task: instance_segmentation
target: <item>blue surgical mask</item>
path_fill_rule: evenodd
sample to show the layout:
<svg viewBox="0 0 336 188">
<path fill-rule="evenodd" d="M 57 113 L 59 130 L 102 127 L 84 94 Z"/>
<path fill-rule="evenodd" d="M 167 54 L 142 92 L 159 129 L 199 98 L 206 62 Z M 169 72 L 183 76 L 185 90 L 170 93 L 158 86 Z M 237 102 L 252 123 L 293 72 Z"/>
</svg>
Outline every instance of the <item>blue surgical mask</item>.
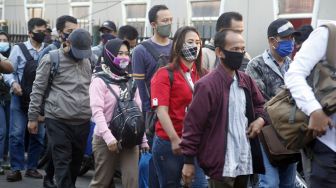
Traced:
<svg viewBox="0 0 336 188">
<path fill-rule="evenodd" d="M 293 52 L 294 46 L 294 41 L 292 40 L 284 40 L 282 41 L 278 41 L 278 47 L 275 49 L 279 56 L 280 55 L 281 57 L 285 57 L 289 55 Z"/>
<path fill-rule="evenodd" d="M 7 42 L 0 42 L 0 52 L 6 52 L 9 48 L 9 43 Z"/>
</svg>

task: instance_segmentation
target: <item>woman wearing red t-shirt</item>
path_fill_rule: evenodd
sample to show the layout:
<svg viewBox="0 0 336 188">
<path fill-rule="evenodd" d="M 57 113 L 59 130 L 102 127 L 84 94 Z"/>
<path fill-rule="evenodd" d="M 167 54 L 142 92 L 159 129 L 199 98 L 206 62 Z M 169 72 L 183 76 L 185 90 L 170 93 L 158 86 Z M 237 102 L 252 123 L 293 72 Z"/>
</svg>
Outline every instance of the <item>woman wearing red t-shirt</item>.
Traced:
<svg viewBox="0 0 336 188">
<path fill-rule="evenodd" d="M 155 131 L 156 135 L 154 138 L 152 151 L 153 153 L 153 160 L 161 188 L 180 187 L 181 173 L 183 165 L 183 158 L 179 144 L 180 145 L 183 126 L 183 121 L 189 106 L 191 102 L 194 84 L 202 76 L 206 73 L 201 67 L 201 40 L 197 31 L 194 27 L 190 27 L 186 26 L 179 29 L 175 34 L 173 41 L 170 60 L 171 64 L 158 70 L 151 80 L 151 101 L 152 107 L 157 109 L 157 114 L 159 121 L 157 121 Z M 200 173 L 196 174 L 194 185 L 196 187 L 206 187 L 206 181 L 203 172 L 198 168 Z"/>
</svg>

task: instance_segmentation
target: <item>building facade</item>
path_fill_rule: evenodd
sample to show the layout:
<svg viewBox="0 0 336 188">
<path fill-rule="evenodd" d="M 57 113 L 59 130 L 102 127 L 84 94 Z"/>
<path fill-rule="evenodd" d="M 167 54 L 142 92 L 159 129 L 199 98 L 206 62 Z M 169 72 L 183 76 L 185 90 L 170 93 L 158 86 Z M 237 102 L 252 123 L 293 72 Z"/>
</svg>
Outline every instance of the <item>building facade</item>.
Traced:
<svg viewBox="0 0 336 188">
<path fill-rule="evenodd" d="M 152 35 L 152 31 L 147 17 L 147 13 L 151 6 L 158 4 L 166 4 L 174 15 L 173 32 L 179 27 L 185 25 L 194 25 L 198 30 L 203 38 L 209 39 L 215 34 L 215 24 L 218 17 L 221 13 L 228 11 L 238 11 L 243 15 L 245 27 L 244 36 L 246 40 L 248 52 L 253 56 L 259 54 L 267 47 L 266 38 L 266 30 L 270 22 L 277 18 L 285 18 L 291 20 L 296 28 L 304 24 L 310 24 L 314 27 L 318 24 L 319 20 L 336 20 L 336 11 L 331 10 L 336 6 L 336 0 L 230 0 L 0 0 L 0 18 L 3 24 L 7 24 L 9 33 L 14 34 L 27 34 L 26 22 L 33 17 L 41 17 L 48 21 L 51 27 L 54 27 L 56 18 L 61 15 L 68 14 L 77 17 L 82 27 L 92 31 L 105 20 L 112 20 L 119 26 L 127 24 L 135 26 L 138 30 L 141 36 L 147 37 Z"/>
</svg>

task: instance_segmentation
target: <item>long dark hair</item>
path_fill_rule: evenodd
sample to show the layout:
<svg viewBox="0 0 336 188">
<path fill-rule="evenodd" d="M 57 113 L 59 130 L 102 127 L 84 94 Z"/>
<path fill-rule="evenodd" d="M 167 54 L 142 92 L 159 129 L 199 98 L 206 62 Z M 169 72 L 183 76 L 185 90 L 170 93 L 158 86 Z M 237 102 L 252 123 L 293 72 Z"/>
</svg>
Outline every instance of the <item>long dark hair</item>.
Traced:
<svg viewBox="0 0 336 188">
<path fill-rule="evenodd" d="M 196 33 L 199 37 L 200 36 L 196 28 L 189 26 L 186 26 L 179 28 L 175 33 L 173 40 L 173 42 L 170 57 L 170 61 L 175 69 L 176 67 L 177 69 L 180 60 L 182 57 L 181 51 L 185 42 L 185 37 L 187 33 L 191 31 Z M 196 68 L 197 72 L 200 77 L 204 75 L 207 72 L 203 69 L 202 68 L 202 50 L 200 49 L 197 59 L 195 60 Z"/>
</svg>

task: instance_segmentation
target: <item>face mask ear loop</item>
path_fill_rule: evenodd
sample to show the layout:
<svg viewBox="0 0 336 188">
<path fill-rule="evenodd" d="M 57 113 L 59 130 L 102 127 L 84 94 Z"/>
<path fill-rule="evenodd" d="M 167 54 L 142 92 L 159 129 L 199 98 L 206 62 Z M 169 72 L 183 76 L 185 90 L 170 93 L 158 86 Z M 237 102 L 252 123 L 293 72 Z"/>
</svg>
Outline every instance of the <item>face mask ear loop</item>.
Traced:
<svg viewBox="0 0 336 188">
<path fill-rule="evenodd" d="M 111 62 L 112 64 L 113 62 L 115 57 L 109 50 L 105 49 L 105 51 L 108 57 Z M 112 56 L 112 57 L 111 58 L 111 56 Z"/>
</svg>

